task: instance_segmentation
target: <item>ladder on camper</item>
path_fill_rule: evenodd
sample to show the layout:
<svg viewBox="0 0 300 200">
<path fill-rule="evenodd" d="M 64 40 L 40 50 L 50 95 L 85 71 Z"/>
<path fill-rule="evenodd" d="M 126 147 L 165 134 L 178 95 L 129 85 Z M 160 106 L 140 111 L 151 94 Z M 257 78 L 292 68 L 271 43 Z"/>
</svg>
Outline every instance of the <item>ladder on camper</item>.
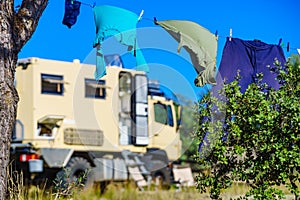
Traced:
<svg viewBox="0 0 300 200">
<path fill-rule="evenodd" d="M 139 157 L 141 157 L 136 153 L 134 153 L 127 150 L 123 150 L 125 151 L 122 151 L 122 155 L 125 161 L 130 176 L 135 182 L 138 188 L 143 191 L 147 186 L 149 190 L 151 180 L 151 175 L 149 171 L 147 169 L 144 163 L 144 162 L 141 161 Z"/>
</svg>

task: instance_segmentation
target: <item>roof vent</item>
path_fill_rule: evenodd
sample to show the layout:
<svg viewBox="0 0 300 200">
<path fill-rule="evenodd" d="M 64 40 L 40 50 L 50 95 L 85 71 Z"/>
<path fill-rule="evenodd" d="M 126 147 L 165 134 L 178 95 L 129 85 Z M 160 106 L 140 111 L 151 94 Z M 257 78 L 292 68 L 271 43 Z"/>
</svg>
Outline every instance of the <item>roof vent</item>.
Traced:
<svg viewBox="0 0 300 200">
<path fill-rule="evenodd" d="M 75 64 L 80 64 L 80 60 L 78 59 L 74 59 L 73 62 Z"/>
</svg>

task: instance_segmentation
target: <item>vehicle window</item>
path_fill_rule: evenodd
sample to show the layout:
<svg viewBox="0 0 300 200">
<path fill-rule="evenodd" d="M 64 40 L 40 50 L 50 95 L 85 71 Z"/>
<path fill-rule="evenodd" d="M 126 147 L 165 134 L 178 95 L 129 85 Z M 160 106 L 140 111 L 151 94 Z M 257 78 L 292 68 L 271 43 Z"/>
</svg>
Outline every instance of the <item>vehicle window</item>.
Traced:
<svg viewBox="0 0 300 200">
<path fill-rule="evenodd" d="M 93 79 L 85 79 L 85 97 L 89 98 L 93 98 L 104 99 L 106 97 L 106 93 L 105 80 L 101 80 L 97 81 Z"/>
<path fill-rule="evenodd" d="M 12 135 L 12 140 L 15 141 L 21 141 L 23 139 L 24 131 L 24 127 L 23 123 L 19 120 L 17 119 L 15 123 L 15 124 Z"/>
<path fill-rule="evenodd" d="M 135 93 L 136 93 L 135 97 L 135 101 L 138 103 L 147 103 L 148 86 L 147 83 L 148 81 L 146 76 L 142 75 L 136 75 L 135 78 Z"/>
<path fill-rule="evenodd" d="M 57 75 L 45 74 L 41 74 L 41 93 L 44 94 L 50 94 L 59 95 L 63 95 L 63 86 L 64 88 L 63 76 Z"/>
<path fill-rule="evenodd" d="M 177 129 L 179 129 L 179 127 L 181 124 L 182 107 L 178 104 L 176 103 L 172 104 L 174 105 L 176 117 L 177 125 Z"/>
<path fill-rule="evenodd" d="M 62 122 L 64 118 L 64 116 L 58 115 L 46 115 L 39 119 L 38 118 L 37 125 L 37 136 L 48 137 L 53 137 L 56 133 Z"/>
<path fill-rule="evenodd" d="M 132 86 L 132 77 L 130 73 L 128 72 L 120 72 L 119 77 L 119 128 L 119 142 L 121 145 L 125 145 L 132 144 L 133 129 L 132 116 L 131 118 L 132 110 L 131 106 Z"/>
<path fill-rule="evenodd" d="M 169 126 L 174 126 L 173 117 L 172 111 L 172 107 L 169 105 L 167 106 L 168 118 L 168 122 Z"/>
<path fill-rule="evenodd" d="M 51 137 L 52 135 L 52 131 L 53 127 L 49 126 L 46 124 L 39 124 L 38 122 L 38 136 L 44 136 Z"/>
<path fill-rule="evenodd" d="M 167 124 L 167 109 L 166 105 L 159 103 L 155 103 L 154 106 L 155 121 L 159 123 L 166 124 Z"/>
</svg>

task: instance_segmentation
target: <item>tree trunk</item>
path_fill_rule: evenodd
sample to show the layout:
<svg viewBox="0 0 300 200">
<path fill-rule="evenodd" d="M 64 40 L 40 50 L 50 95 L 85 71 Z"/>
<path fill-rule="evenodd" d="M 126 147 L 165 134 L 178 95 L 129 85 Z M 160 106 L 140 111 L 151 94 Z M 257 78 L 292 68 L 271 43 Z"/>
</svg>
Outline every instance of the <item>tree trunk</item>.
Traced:
<svg viewBox="0 0 300 200">
<path fill-rule="evenodd" d="M 14 85 L 15 70 L 19 52 L 24 45 L 31 37 L 37 26 L 40 17 L 47 5 L 48 0 L 23 0 L 20 8 L 18 12 L 14 12 L 14 0 L 8 0 L 4 1 L 0 1 L 0 200 L 6 199 L 7 183 L 7 168 L 9 160 L 11 137 L 16 118 L 18 95 Z"/>
<path fill-rule="evenodd" d="M 1 52 L 0 57 L 0 103 L 1 101 L 0 108 L 0 158 L 0 199 L 3 200 L 6 193 L 7 173 L 6 168 L 9 162 L 10 145 L 11 139 L 11 135 L 15 121 L 16 117 L 16 111 L 18 99 L 17 93 L 14 87 L 14 73 L 12 69 L 16 64 L 16 55 L 14 55 L 9 52 Z"/>
<path fill-rule="evenodd" d="M 13 53 L 13 41 L 12 36 L 13 25 L 10 21 L 12 15 L 9 11 L 9 7 L 6 3 L 2 3 L 1 7 L 0 20 L 0 41 L 1 45 L 0 54 L 0 135 L 0 200 L 5 199 L 6 192 L 7 176 L 7 172 L 6 168 L 9 162 L 10 145 L 11 135 L 16 116 L 16 110 L 18 99 L 17 93 L 14 87 L 14 69 L 16 65 L 17 59 L 17 53 Z"/>
</svg>

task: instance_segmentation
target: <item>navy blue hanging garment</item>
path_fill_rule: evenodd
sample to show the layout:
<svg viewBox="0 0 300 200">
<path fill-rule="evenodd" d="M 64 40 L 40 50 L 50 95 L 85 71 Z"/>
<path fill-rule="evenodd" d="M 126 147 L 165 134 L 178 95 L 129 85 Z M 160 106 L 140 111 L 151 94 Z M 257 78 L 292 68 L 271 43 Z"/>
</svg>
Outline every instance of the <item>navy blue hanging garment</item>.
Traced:
<svg viewBox="0 0 300 200">
<path fill-rule="evenodd" d="M 212 95 L 216 97 L 221 101 L 226 101 L 226 97 L 218 94 L 218 91 L 222 89 L 224 78 L 228 84 L 234 80 L 238 70 L 240 71 L 241 78 L 239 82 L 240 89 L 243 94 L 245 92 L 249 84 L 254 83 L 258 83 L 256 76 L 257 73 L 263 73 L 262 83 L 267 83 L 268 86 L 277 90 L 280 88 L 281 83 L 276 78 L 276 73 L 271 72 L 270 69 L 275 67 L 275 58 L 284 67 L 286 60 L 282 47 L 280 45 L 268 44 L 258 40 L 249 41 L 251 40 L 244 40 L 237 38 L 227 38 L 223 51 L 221 62 L 218 70 L 217 81 L 217 85 L 212 88 Z M 202 141 L 199 145 L 198 152 L 200 153 L 200 157 L 205 157 L 212 148 L 208 146 L 211 142 L 208 138 L 210 133 L 206 133 Z M 226 113 L 212 112 L 216 116 L 210 116 L 216 120 L 223 122 Z M 221 136 L 223 141 L 226 141 L 228 133 L 226 124 L 223 125 L 225 135 Z M 213 139 L 219 139 L 218 135 Z"/>
<path fill-rule="evenodd" d="M 223 80 L 225 79 L 227 83 L 228 83 L 234 80 L 238 70 L 240 70 L 241 79 L 239 84 L 241 87 L 241 92 L 244 93 L 250 83 L 257 83 L 256 73 L 263 73 L 262 83 L 267 83 L 271 87 L 277 90 L 280 86 L 280 83 L 276 79 L 276 73 L 272 73 L 269 69 L 275 67 L 274 63 L 276 58 L 284 67 L 286 61 L 283 50 L 281 46 L 276 44 L 267 44 L 261 41 L 257 40 L 249 41 L 251 40 L 242 40 L 238 38 L 231 38 L 230 41 L 228 37 L 224 48 L 220 65 L 218 70 L 217 85 L 213 89 L 214 93 L 218 93 L 216 92 L 223 87 Z"/>
<path fill-rule="evenodd" d="M 65 11 L 63 21 L 62 23 L 70 28 L 75 24 L 77 20 L 77 16 L 80 14 L 80 10 L 81 2 L 72 0 L 65 0 Z"/>
</svg>

